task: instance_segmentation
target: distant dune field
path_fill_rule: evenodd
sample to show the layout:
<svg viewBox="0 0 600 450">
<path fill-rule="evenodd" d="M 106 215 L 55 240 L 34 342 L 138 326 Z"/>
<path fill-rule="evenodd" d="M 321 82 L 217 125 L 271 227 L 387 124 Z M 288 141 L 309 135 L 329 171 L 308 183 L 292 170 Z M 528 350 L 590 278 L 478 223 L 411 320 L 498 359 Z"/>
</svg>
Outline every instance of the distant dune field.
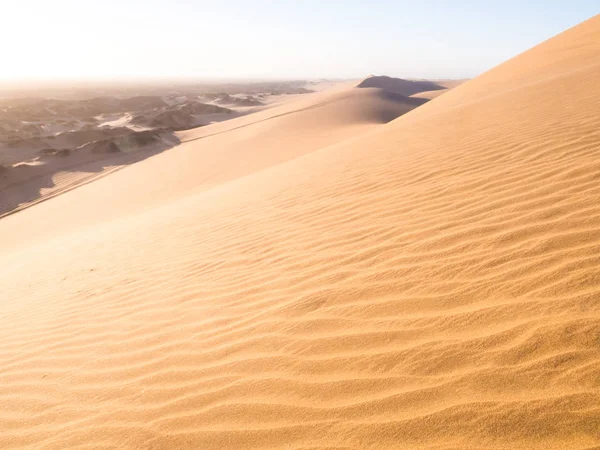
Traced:
<svg viewBox="0 0 600 450">
<path fill-rule="evenodd" d="M 600 15 L 429 101 L 379 87 L 323 92 L 261 112 L 178 134 L 181 145 L 0 220 L 0 293 L 0 448 L 15 448 L 364 449 L 592 449 L 600 447 L 600 63 Z"/>
</svg>

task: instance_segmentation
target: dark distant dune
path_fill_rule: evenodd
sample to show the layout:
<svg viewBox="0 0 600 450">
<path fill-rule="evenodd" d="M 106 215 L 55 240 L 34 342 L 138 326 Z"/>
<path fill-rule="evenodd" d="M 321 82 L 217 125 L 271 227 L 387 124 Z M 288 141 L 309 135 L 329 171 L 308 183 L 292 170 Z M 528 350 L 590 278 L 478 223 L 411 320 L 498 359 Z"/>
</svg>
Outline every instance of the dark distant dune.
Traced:
<svg viewBox="0 0 600 450">
<path fill-rule="evenodd" d="M 410 96 L 421 92 L 439 90 L 443 90 L 447 88 L 430 81 L 420 80 L 409 80 L 384 76 L 371 76 L 360 82 L 357 86 L 359 88 L 378 88 L 406 96 Z"/>
<path fill-rule="evenodd" d="M 244 107 L 257 106 L 262 106 L 263 102 L 251 95 L 248 95 L 244 97 L 239 97 L 231 95 L 227 93 L 209 93 L 204 95 L 205 98 L 216 102 L 222 105 L 227 105 Z"/>
</svg>

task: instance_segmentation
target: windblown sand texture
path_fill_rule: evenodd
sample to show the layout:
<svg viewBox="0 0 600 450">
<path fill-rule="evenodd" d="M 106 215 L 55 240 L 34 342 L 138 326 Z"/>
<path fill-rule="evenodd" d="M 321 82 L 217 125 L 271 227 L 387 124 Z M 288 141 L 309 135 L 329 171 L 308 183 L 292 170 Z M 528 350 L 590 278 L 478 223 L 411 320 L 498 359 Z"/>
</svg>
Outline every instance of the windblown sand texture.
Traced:
<svg viewBox="0 0 600 450">
<path fill-rule="evenodd" d="M 599 15 L 385 125 L 387 104 L 357 90 L 346 95 L 355 106 L 339 99 L 319 107 L 265 117 L 261 123 L 249 117 L 210 127 L 182 136 L 182 145 L 1 220 L 0 446 L 4 448 L 50 448 L 331 449 L 420 448 L 455 449 L 591 449 L 600 446 L 600 34 Z M 360 106 L 371 98 L 373 109 Z"/>
</svg>

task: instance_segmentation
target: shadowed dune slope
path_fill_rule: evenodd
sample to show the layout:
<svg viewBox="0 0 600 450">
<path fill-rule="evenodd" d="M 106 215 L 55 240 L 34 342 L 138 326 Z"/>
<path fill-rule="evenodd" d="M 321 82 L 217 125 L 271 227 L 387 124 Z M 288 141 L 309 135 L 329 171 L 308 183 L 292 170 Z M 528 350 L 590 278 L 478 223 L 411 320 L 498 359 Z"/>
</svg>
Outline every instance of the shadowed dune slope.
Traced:
<svg viewBox="0 0 600 450">
<path fill-rule="evenodd" d="M 595 17 L 394 121 L 342 142 L 303 152 L 290 143 L 277 145 L 291 157 L 265 156 L 265 163 L 194 191 L 191 187 L 192 168 L 181 167 L 181 189 L 169 188 L 150 162 L 156 160 L 168 170 L 173 150 L 0 221 L 0 235 L 11 241 L 2 257 L 0 351 L 0 447 L 8 448 L 65 448 L 86 445 L 102 448 L 368 449 L 383 448 L 486 449 L 591 449 L 600 446 L 600 237 L 600 17 Z M 96 217 L 98 209 L 112 213 L 111 220 L 92 221 L 36 243 L 14 233 L 47 216 L 56 230 L 81 216 Z M 151 186 L 145 197 L 138 185 L 148 181 L 172 191 L 159 202 Z M 125 189 L 125 173 L 133 190 L 109 193 L 112 185 Z M 213 139 L 204 138 L 181 145 L 179 149 Z M 201 158 L 189 160 L 203 174 Z M 252 136 L 240 136 L 240 147 Z"/>
<path fill-rule="evenodd" d="M 411 96 L 418 93 L 423 92 L 439 90 L 444 90 L 446 88 L 431 81 L 423 80 L 408 80 L 386 76 L 370 76 L 361 81 L 357 86 L 359 88 L 377 88 L 384 89 L 389 92 L 392 92 L 406 96 Z"/>
<path fill-rule="evenodd" d="M 437 85 L 435 90 L 427 91 L 422 91 L 411 95 L 412 98 L 418 98 L 430 100 L 434 99 L 469 80 L 465 79 L 449 79 L 447 80 L 435 80 L 435 84 Z"/>
</svg>

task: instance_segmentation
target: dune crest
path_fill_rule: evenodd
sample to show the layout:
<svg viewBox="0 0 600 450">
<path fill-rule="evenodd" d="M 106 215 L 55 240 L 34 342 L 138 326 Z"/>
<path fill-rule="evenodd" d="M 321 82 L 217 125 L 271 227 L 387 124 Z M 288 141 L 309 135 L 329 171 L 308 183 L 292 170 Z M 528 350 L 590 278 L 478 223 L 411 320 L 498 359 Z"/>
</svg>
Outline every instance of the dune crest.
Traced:
<svg viewBox="0 0 600 450">
<path fill-rule="evenodd" d="M 600 16 L 595 17 L 392 121 L 372 109 L 358 115 L 331 102 L 299 112 L 272 111 L 251 125 L 247 116 L 218 126 L 220 134 L 208 136 L 205 130 L 180 135 L 183 145 L 0 221 L 3 248 L 0 314 L 0 446 L 8 448 L 66 448 L 80 445 L 135 448 L 283 448 L 590 449 L 600 447 L 600 257 L 600 132 L 600 59 Z M 26 239 L 44 217 L 49 230 L 41 242 Z M 380 99 L 381 91 L 356 90 Z M 257 156 L 246 160 L 242 148 Z"/>
</svg>

